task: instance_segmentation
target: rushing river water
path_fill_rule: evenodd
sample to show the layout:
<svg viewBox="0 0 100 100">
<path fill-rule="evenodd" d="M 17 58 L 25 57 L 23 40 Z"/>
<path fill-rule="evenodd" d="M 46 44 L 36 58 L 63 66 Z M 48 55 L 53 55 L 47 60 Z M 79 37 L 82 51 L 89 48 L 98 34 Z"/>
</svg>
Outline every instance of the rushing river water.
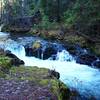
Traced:
<svg viewBox="0 0 100 100">
<path fill-rule="evenodd" d="M 9 50 L 19 58 L 25 62 L 25 66 L 34 66 L 43 67 L 51 69 L 54 69 L 60 73 L 60 80 L 64 82 L 64 83 L 70 87 L 72 87 L 78 90 L 80 93 L 81 94 L 85 96 L 89 99 L 89 96 L 95 96 L 97 100 L 100 100 L 100 71 L 89 66 L 80 64 L 77 64 L 76 61 L 73 56 L 68 53 L 68 51 L 66 51 L 63 47 L 62 49 L 59 47 L 58 49 L 61 49 L 60 51 L 58 50 L 57 55 L 56 53 L 56 58 L 55 60 L 49 59 L 44 60 L 34 57 L 30 57 L 26 56 L 25 47 L 24 49 L 25 41 L 28 40 L 28 43 L 32 42 L 32 40 L 37 39 L 39 38 L 30 37 L 29 39 L 28 37 L 26 38 L 22 37 L 16 40 L 6 39 L 6 41 L 4 41 L 0 42 L 0 46 L 6 50 Z M 1 34 L 0 36 L 1 38 Z M 45 45 L 45 42 L 44 43 Z"/>
</svg>

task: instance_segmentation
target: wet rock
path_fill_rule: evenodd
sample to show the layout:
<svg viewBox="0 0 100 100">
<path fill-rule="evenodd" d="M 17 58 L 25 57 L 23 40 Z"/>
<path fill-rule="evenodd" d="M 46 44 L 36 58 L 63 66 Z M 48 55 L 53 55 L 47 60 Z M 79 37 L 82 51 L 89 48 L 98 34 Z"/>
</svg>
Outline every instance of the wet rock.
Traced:
<svg viewBox="0 0 100 100">
<path fill-rule="evenodd" d="M 24 65 L 25 64 L 24 61 L 17 58 L 13 58 L 11 61 L 11 64 L 15 66 Z"/>
<path fill-rule="evenodd" d="M 33 49 L 32 47 L 27 47 L 25 48 L 26 56 L 32 57 L 33 56 L 34 56 L 38 58 L 41 58 L 41 54 L 42 52 L 41 48 L 37 49 Z"/>
<path fill-rule="evenodd" d="M 60 76 L 59 72 L 57 72 L 54 70 L 49 70 L 48 74 L 49 72 L 49 77 L 52 77 L 50 78 L 54 77 L 58 79 L 60 78 Z"/>
<path fill-rule="evenodd" d="M 24 61 L 19 59 L 18 57 L 13 54 L 9 51 L 6 51 L 6 56 L 10 57 L 11 59 L 12 57 L 11 61 L 11 65 L 17 66 L 22 65 L 24 65 Z"/>
<path fill-rule="evenodd" d="M 42 49 L 42 45 L 40 40 L 38 40 L 34 42 L 32 46 L 32 50 L 33 56 L 34 56 L 41 59 Z"/>
<path fill-rule="evenodd" d="M 70 54 L 75 55 L 77 55 L 77 51 L 75 47 L 74 46 L 64 45 L 64 46 Z"/>
<path fill-rule="evenodd" d="M 35 56 L 37 58 L 43 59 L 42 58 L 41 54 L 42 56 L 42 50 L 40 49 L 36 49 L 38 50 L 33 50 L 33 56 Z"/>
<path fill-rule="evenodd" d="M 11 58 L 17 58 L 17 56 L 15 56 L 15 55 L 10 52 L 12 51 L 7 50 L 5 53 L 7 54 L 5 55 Z"/>
<path fill-rule="evenodd" d="M 30 47 L 25 47 L 25 50 L 26 56 L 33 56 L 33 49 Z"/>
<path fill-rule="evenodd" d="M 68 44 L 63 46 L 67 49 L 68 52 L 74 56 L 77 56 L 89 53 L 89 50 L 82 48 L 78 45 L 74 45 Z"/>
<path fill-rule="evenodd" d="M 49 44 L 49 43 L 44 46 L 46 47 L 43 46 L 40 40 L 35 41 L 32 45 L 33 46 L 26 46 L 25 48 L 26 56 L 31 56 L 29 57 L 34 56 L 38 58 L 43 59 L 45 60 L 49 58 L 53 55 L 57 54 L 57 49 L 52 45 L 54 44 Z"/>
<path fill-rule="evenodd" d="M 38 58 L 42 57 L 41 56 L 41 50 L 42 44 L 41 46 L 41 41 L 38 40 L 36 41 L 31 45 L 33 46 L 26 46 L 25 48 L 26 56 L 34 56 Z"/>
<path fill-rule="evenodd" d="M 57 54 L 57 50 L 56 50 L 52 47 L 48 47 L 48 49 L 47 47 L 43 53 L 43 58 L 44 60 L 49 58 L 50 57 L 55 54 Z"/>
<path fill-rule="evenodd" d="M 77 57 L 76 62 L 81 64 L 90 65 L 91 66 L 94 61 L 97 60 L 97 57 L 93 55 L 87 54 L 82 54 L 84 55 L 79 55 L 81 56 Z"/>
<path fill-rule="evenodd" d="M 94 66 L 98 68 L 100 68 L 100 61 L 96 61 L 93 63 L 93 67 Z"/>
</svg>

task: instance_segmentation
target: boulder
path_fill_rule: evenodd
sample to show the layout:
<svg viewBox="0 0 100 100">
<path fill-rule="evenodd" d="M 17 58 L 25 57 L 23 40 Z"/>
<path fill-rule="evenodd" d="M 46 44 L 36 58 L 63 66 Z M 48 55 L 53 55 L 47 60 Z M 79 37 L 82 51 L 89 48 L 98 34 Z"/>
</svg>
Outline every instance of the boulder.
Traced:
<svg viewBox="0 0 100 100">
<path fill-rule="evenodd" d="M 30 56 L 28 57 L 33 56 L 33 51 L 32 47 L 25 47 L 26 56 Z"/>
<path fill-rule="evenodd" d="M 11 65 L 17 66 L 22 65 L 24 65 L 24 61 L 17 58 L 13 58 L 11 61 Z"/>
<path fill-rule="evenodd" d="M 52 77 L 50 78 L 54 77 L 58 79 L 60 78 L 60 76 L 59 72 L 57 72 L 54 70 L 49 70 L 48 74 L 49 72 L 49 77 Z"/>
<path fill-rule="evenodd" d="M 42 48 L 41 41 L 38 40 L 34 42 L 32 46 L 26 46 L 25 48 L 26 56 L 31 56 L 29 57 L 34 56 L 38 58 L 41 58 L 42 49 L 40 48 Z"/>
<path fill-rule="evenodd" d="M 12 54 L 9 50 L 7 51 L 6 52 L 6 56 L 7 56 L 11 58 L 12 58 L 11 61 L 11 65 L 17 66 L 22 65 L 24 65 L 24 61 L 19 59 L 16 55 Z"/>
<path fill-rule="evenodd" d="M 65 47 L 69 53 L 73 55 L 77 55 L 78 52 L 75 47 L 76 46 L 64 45 L 64 49 Z"/>
<path fill-rule="evenodd" d="M 52 55 L 57 54 L 57 50 L 56 50 L 52 47 L 48 47 L 44 50 L 46 51 L 42 51 L 42 48 L 35 48 L 27 47 L 25 48 L 26 56 L 31 56 L 29 57 L 34 56 L 38 58 L 46 60 L 47 59 L 51 57 Z M 43 54 L 43 59 L 42 56 L 42 52 Z"/>
<path fill-rule="evenodd" d="M 93 55 L 88 54 L 84 54 L 79 56 L 78 56 L 76 60 L 77 63 L 83 64 L 91 66 L 94 61 L 97 60 L 97 57 Z"/>
<path fill-rule="evenodd" d="M 56 50 L 52 47 L 47 47 L 43 53 L 43 58 L 44 60 L 50 58 L 52 55 L 57 54 L 57 50 Z"/>
<path fill-rule="evenodd" d="M 38 39 L 37 41 L 33 43 L 32 47 L 26 46 L 28 47 L 25 47 L 26 56 L 34 56 L 41 59 L 45 59 L 43 60 L 50 58 L 52 55 L 57 54 L 57 50 L 51 45 L 50 47 L 48 43 L 48 45 L 43 51 L 43 48 L 41 43 Z M 43 56 L 42 58 L 42 54 L 43 52 Z"/>
<path fill-rule="evenodd" d="M 68 44 L 64 44 L 64 48 L 71 54 L 74 56 L 77 56 L 85 54 L 90 53 L 88 49 L 83 49 L 85 48 L 80 47 L 80 45 L 76 44 L 77 45 Z"/>
<path fill-rule="evenodd" d="M 33 56 L 34 56 L 41 59 L 41 57 L 42 51 L 40 47 L 39 49 L 33 50 Z"/>
</svg>

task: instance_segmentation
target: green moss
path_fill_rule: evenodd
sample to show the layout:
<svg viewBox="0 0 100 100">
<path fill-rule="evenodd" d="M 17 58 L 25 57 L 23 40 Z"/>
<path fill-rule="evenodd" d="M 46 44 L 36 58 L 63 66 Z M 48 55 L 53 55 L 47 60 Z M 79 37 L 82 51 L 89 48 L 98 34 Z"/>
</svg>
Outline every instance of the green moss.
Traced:
<svg viewBox="0 0 100 100">
<path fill-rule="evenodd" d="M 66 85 L 65 85 L 60 81 L 56 79 L 51 79 L 50 83 L 51 81 L 51 90 L 56 96 L 57 94 L 58 100 L 65 100 L 69 99 L 70 93 L 70 92 Z"/>
<path fill-rule="evenodd" d="M 70 95 L 71 95 L 70 92 L 69 88 L 68 87 L 67 88 L 65 84 L 61 83 L 58 84 L 60 84 L 59 91 L 59 100 L 64 100 L 69 99 Z"/>
<path fill-rule="evenodd" d="M 54 94 L 58 95 L 59 86 L 58 81 L 58 80 L 51 79 L 50 81 L 51 85 L 51 90 Z"/>
<path fill-rule="evenodd" d="M 63 83 L 56 79 L 43 79 L 45 80 L 41 80 L 40 83 L 40 84 L 44 86 L 45 84 L 45 86 L 49 84 L 50 87 L 50 91 L 57 96 L 58 100 L 65 100 L 69 98 L 70 94 L 70 92 L 66 85 L 63 84 Z"/>
<path fill-rule="evenodd" d="M 6 74 L 2 71 L 0 71 L 0 78 L 5 78 L 6 76 Z"/>
<path fill-rule="evenodd" d="M 11 59 L 9 58 L 4 56 L 0 56 L 0 69 L 1 69 L 5 72 L 11 68 Z"/>
<path fill-rule="evenodd" d="M 64 37 L 64 41 L 66 41 L 68 43 L 73 44 L 77 44 L 81 46 L 82 47 L 84 47 L 86 44 L 86 40 L 82 37 L 77 35 L 69 34 Z"/>
<path fill-rule="evenodd" d="M 45 86 L 43 85 L 48 85 L 49 83 L 49 79 L 44 79 L 40 81 L 39 84 Z"/>
<path fill-rule="evenodd" d="M 18 80 L 26 80 L 39 81 L 41 79 L 42 79 L 47 75 L 48 71 L 47 69 L 34 67 L 27 67 L 22 66 L 18 67 L 12 67 L 10 71 L 11 75 L 9 76 L 12 78 L 16 78 L 16 76 Z"/>
</svg>

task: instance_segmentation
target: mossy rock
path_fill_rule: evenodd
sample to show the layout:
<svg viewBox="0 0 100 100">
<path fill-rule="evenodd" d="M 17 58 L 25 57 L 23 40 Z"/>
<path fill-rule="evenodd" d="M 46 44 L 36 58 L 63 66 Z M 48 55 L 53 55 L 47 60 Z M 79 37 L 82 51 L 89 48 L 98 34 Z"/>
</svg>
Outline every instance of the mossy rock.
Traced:
<svg viewBox="0 0 100 100">
<path fill-rule="evenodd" d="M 52 94 L 53 93 L 58 99 L 59 100 L 68 100 L 69 96 L 70 96 L 70 92 L 66 85 L 65 85 L 59 80 L 58 79 L 49 77 L 48 73 L 48 69 L 35 67 L 27 67 L 21 66 L 19 67 L 12 67 L 10 71 L 10 74 L 5 78 L 10 80 L 11 79 L 12 79 L 20 81 L 25 80 L 31 81 L 33 83 L 37 86 L 42 87 L 48 87 Z"/>
<path fill-rule="evenodd" d="M 41 48 L 41 42 L 42 41 L 38 40 L 34 42 L 32 46 L 33 49 L 37 49 Z"/>
<path fill-rule="evenodd" d="M 45 39 L 50 40 L 55 40 L 59 32 L 59 30 L 41 30 L 41 32 L 39 36 Z"/>
<path fill-rule="evenodd" d="M 31 31 L 30 29 L 29 34 L 35 35 L 38 36 L 40 32 L 40 30 L 31 28 Z"/>
</svg>

